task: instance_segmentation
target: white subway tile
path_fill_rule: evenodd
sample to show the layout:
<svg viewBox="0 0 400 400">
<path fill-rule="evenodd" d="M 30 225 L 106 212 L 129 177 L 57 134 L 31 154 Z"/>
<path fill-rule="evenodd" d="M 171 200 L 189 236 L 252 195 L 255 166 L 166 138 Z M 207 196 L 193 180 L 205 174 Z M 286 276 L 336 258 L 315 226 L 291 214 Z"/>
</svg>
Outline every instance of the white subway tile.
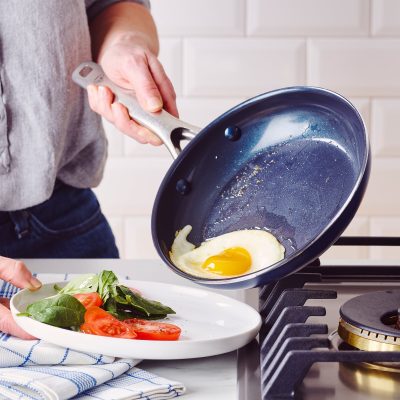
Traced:
<svg viewBox="0 0 400 400">
<path fill-rule="evenodd" d="M 395 218 L 391 217 L 386 218 L 372 217 L 371 222 L 370 230 L 371 236 L 400 236 L 400 217 Z M 377 247 L 370 247 L 370 258 L 380 260 L 400 259 L 400 247 L 386 247 L 381 246 Z"/>
<path fill-rule="evenodd" d="M 125 221 L 125 257 L 128 259 L 155 259 L 159 258 L 153 244 L 151 233 L 151 226 L 150 217 L 144 216 L 142 217 L 127 218 Z"/>
<path fill-rule="evenodd" d="M 349 98 L 348 100 L 355 106 L 357 110 L 360 114 L 363 120 L 365 125 L 368 132 L 369 134 L 371 127 L 370 129 L 371 123 L 370 125 L 371 117 L 371 113 L 370 108 L 371 110 L 370 100 L 367 98 Z"/>
<path fill-rule="evenodd" d="M 165 71 L 172 83 L 174 87 L 175 91 L 178 95 L 182 93 L 182 42 L 180 39 L 164 38 L 160 38 L 160 50 L 159 59 L 164 68 Z"/>
<path fill-rule="evenodd" d="M 134 139 L 122 133 L 112 124 L 104 120 L 103 122 L 108 140 L 108 154 L 112 157 L 116 157 L 124 155 L 128 156 L 149 157 L 169 157 L 169 153 L 165 147 L 166 146 L 155 146 L 148 144 L 143 144 L 139 143 Z"/>
<path fill-rule="evenodd" d="M 364 246 L 333 246 L 321 256 L 321 261 L 324 263 L 337 259 L 364 259 L 368 258 L 368 248 Z M 350 224 L 342 235 L 343 236 L 368 236 L 369 232 L 369 223 L 368 218 L 364 217 L 359 217 L 355 216 Z"/>
<path fill-rule="evenodd" d="M 400 187 L 399 183 L 400 171 L 400 158 L 380 158 L 378 159 L 373 159 L 371 164 L 372 166 L 371 175 L 365 196 L 357 215 L 370 216 L 400 216 Z"/>
<path fill-rule="evenodd" d="M 308 84 L 320 86 L 335 90 L 340 93 L 349 96 L 393 96 L 400 95 L 400 81 L 399 77 L 400 65 L 400 39 L 322 39 L 318 40 L 310 39 L 308 53 Z"/>
<path fill-rule="evenodd" d="M 396 0 L 248 0 L 152 0 L 152 10 L 160 35 L 160 59 L 178 94 L 177 101 L 181 119 L 203 128 L 218 116 L 247 98 L 280 87 L 307 84 L 326 87 L 346 96 L 360 112 L 370 134 L 372 153 L 372 172 L 366 195 L 359 211 L 343 235 L 400 235 L 400 135 L 396 134 L 400 121 L 400 1 Z M 105 120 L 104 124 L 109 144 L 109 158 L 104 179 L 99 188 L 95 190 L 116 237 L 121 257 L 149 259 L 158 258 L 151 239 L 150 215 L 157 189 L 172 161 L 166 148 L 140 144 L 120 133 Z M 358 259 L 370 256 L 376 259 L 400 259 L 399 249 L 334 246 L 320 257 L 324 263 L 338 259 Z M 374 37 L 368 38 L 369 29 Z"/>
<path fill-rule="evenodd" d="M 397 0 L 372 0 L 372 13 L 371 24 L 372 22 L 371 30 L 373 35 L 390 36 L 396 36 L 400 35 L 400 2 Z"/>
<path fill-rule="evenodd" d="M 131 157 L 160 157 L 169 158 L 170 154 L 167 149 L 164 145 L 158 146 L 154 146 L 150 144 L 142 144 L 127 136 L 124 139 L 124 155 Z"/>
<path fill-rule="evenodd" d="M 185 121 L 201 128 L 203 128 L 208 124 L 221 115 L 233 107 L 244 101 L 244 98 L 217 98 L 207 97 L 189 98 L 186 97 L 182 98 L 178 98 L 178 106 L 180 114 L 180 118 Z"/>
<path fill-rule="evenodd" d="M 103 124 L 106 135 L 108 142 L 108 155 L 111 156 L 121 156 L 123 153 L 123 138 L 124 134 L 123 134 L 115 128 L 115 126 L 110 123 L 106 120 L 102 119 Z"/>
<path fill-rule="evenodd" d="M 372 122 L 371 143 L 371 147 L 374 155 L 382 157 L 400 157 L 400 136 L 399 132 L 400 122 L 400 99 L 374 99 L 372 102 Z"/>
<path fill-rule="evenodd" d="M 210 96 L 231 97 L 253 96 L 279 87 L 296 85 L 305 83 L 305 41 L 298 39 L 246 39 L 242 38 L 232 39 L 217 39 L 185 39 L 184 44 L 184 94 L 191 96 Z"/>
<path fill-rule="evenodd" d="M 119 250 L 120 256 L 120 258 L 124 258 L 124 235 L 123 222 L 123 218 L 121 217 L 106 216 L 106 217 L 110 225 L 115 237 L 117 246 Z"/>
<path fill-rule="evenodd" d="M 285 0 L 248 0 L 247 4 L 247 34 L 252 35 L 285 36 L 354 36 L 367 35 L 369 30 L 369 2 L 364 0 Z"/>
<path fill-rule="evenodd" d="M 161 36 L 217 36 L 240 35 L 244 34 L 245 0 L 167 0 L 151 0 L 152 13 Z"/>
<path fill-rule="evenodd" d="M 150 215 L 152 207 L 158 188 L 172 161 L 170 158 L 146 158 L 110 158 L 107 164 L 104 178 L 99 187 L 95 189 L 97 195 L 104 212 L 108 215 L 118 216 L 137 215 Z"/>
</svg>

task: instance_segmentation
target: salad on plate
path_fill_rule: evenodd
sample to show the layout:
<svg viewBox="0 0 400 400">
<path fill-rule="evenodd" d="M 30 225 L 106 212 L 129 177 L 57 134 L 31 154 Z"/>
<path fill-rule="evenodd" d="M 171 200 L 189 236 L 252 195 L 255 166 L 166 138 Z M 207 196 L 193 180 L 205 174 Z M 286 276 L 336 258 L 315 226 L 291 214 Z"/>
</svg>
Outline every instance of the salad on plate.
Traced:
<svg viewBox="0 0 400 400">
<path fill-rule="evenodd" d="M 174 310 L 160 302 L 143 297 L 140 292 L 132 288 L 120 284 L 115 274 L 111 271 L 104 270 L 98 274 L 88 274 L 82 275 L 72 280 L 64 287 L 53 285 L 58 294 L 30 303 L 24 312 L 16 315 L 30 317 L 40 322 L 62 328 L 94 335 L 131 339 L 148 340 L 178 340 L 182 330 L 176 325 L 162 321 L 170 314 L 175 314 Z"/>
</svg>

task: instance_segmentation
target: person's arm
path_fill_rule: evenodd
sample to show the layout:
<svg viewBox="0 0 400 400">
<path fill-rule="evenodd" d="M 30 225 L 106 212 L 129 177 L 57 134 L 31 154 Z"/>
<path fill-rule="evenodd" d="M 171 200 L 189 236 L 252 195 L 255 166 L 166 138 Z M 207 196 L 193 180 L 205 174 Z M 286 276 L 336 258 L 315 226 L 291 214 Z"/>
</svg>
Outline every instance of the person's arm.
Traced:
<svg viewBox="0 0 400 400">
<path fill-rule="evenodd" d="M 175 91 L 161 64 L 157 58 L 159 46 L 156 28 L 152 16 L 146 7 L 130 2 L 119 2 L 109 6 L 94 18 L 90 23 L 93 57 L 103 68 L 107 76 L 117 84 L 121 86 L 134 89 L 140 105 L 146 110 L 155 112 L 163 108 L 174 115 L 178 116 Z M 111 122 L 120 130 L 142 143 L 161 144 L 161 140 L 148 130 L 130 119 L 126 108 L 118 103 L 113 103 L 113 95 L 107 88 L 92 86 L 88 87 L 90 107 Z"/>
<path fill-rule="evenodd" d="M 32 275 L 23 262 L 0 256 L 0 279 L 9 282 L 15 286 L 21 288 L 28 288 L 31 290 L 36 290 L 41 287 L 41 283 L 37 278 Z M 34 337 L 28 334 L 17 325 L 12 316 L 9 306 L 9 300 L 4 298 L 0 298 L 0 331 L 25 339 L 34 339 Z"/>
<path fill-rule="evenodd" d="M 106 49 L 110 44 L 123 38 L 134 39 L 146 46 L 153 54 L 158 55 L 159 49 L 159 45 L 157 32 L 155 24 L 151 15 L 147 8 L 139 4 L 128 2 L 118 2 L 106 8 L 90 22 L 90 28 L 92 39 L 92 53 L 95 60 L 101 59 L 102 51 Z"/>
</svg>

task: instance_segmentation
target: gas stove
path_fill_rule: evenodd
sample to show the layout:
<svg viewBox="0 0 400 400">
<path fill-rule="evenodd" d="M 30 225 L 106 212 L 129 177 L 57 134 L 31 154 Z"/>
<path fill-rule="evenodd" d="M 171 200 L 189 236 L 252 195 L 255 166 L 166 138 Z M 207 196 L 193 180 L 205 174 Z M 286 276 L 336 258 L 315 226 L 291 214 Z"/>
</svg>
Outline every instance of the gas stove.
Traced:
<svg viewBox="0 0 400 400">
<path fill-rule="evenodd" d="M 314 264 L 277 282 L 262 287 L 259 291 L 259 309 L 263 322 L 258 339 L 238 351 L 239 400 L 302 399 L 306 400 L 343 399 L 389 399 L 400 398 L 400 331 L 398 323 L 398 310 L 400 306 L 400 265 L 319 265 L 318 259 Z M 400 238 L 374 237 L 351 237 L 338 239 L 337 245 L 400 246 Z"/>
</svg>

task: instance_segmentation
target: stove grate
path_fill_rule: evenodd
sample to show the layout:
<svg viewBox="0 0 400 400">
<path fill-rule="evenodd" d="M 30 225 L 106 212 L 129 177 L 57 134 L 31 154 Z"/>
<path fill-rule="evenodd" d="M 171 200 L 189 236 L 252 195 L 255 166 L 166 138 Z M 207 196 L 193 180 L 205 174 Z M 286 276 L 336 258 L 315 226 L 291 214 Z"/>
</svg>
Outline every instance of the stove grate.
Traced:
<svg viewBox="0 0 400 400">
<path fill-rule="evenodd" d="M 295 397 L 299 386 L 313 364 L 317 362 L 371 363 L 386 362 L 400 362 L 400 352 L 385 352 L 333 349 L 328 336 L 328 328 L 326 324 L 311 324 L 306 322 L 310 316 L 324 317 L 326 313 L 326 308 L 319 306 L 310 306 L 304 305 L 308 299 L 336 299 L 336 292 L 331 290 L 312 290 L 303 288 L 307 282 L 320 282 L 323 278 L 338 280 L 345 271 L 346 278 L 360 276 L 364 279 L 368 279 L 361 271 L 366 268 L 347 267 L 343 268 L 337 267 L 306 267 L 309 271 L 315 268 L 318 272 L 298 273 L 287 277 L 273 284 L 269 284 L 260 290 L 260 311 L 263 321 L 263 325 L 260 331 L 260 368 L 261 390 L 263 400 L 281 399 L 290 399 Z M 375 280 L 377 276 L 391 276 L 395 269 L 399 280 L 398 267 L 375 267 L 370 276 L 371 280 Z"/>
</svg>

